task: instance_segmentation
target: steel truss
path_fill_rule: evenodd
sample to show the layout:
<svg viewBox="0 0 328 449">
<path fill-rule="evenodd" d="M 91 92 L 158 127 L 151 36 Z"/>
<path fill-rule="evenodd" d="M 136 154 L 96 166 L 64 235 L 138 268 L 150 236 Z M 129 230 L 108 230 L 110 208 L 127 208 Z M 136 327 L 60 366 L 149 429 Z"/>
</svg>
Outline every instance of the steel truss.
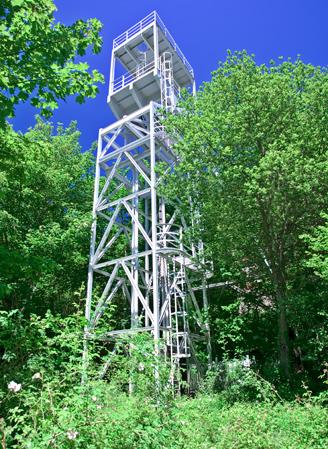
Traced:
<svg viewBox="0 0 328 449">
<path fill-rule="evenodd" d="M 91 338 L 98 338 L 102 340 L 114 340 L 120 335 L 138 332 L 150 332 L 155 340 L 155 352 L 161 339 L 164 344 L 164 353 L 171 366 L 171 382 L 175 384 L 179 367 L 185 367 L 189 384 L 194 387 L 201 369 L 197 360 L 195 347 L 198 341 L 209 339 L 209 329 L 203 313 L 207 307 L 205 273 L 202 263 L 202 246 L 188 241 L 187 224 L 173 203 L 168 204 L 158 194 L 158 187 L 161 180 L 157 167 L 161 166 L 162 170 L 172 170 L 177 161 L 170 138 L 166 134 L 160 120 L 160 111 L 163 106 L 170 111 L 174 110 L 176 99 L 172 66 L 172 55 L 165 52 L 153 56 L 158 60 L 159 80 L 159 102 L 151 101 L 136 111 L 124 116 L 112 125 L 99 130 L 94 191 L 92 235 L 91 239 L 86 308 L 87 327 L 85 333 L 85 341 Z M 105 331 L 101 336 L 96 331 L 100 324 L 106 323 L 106 310 L 118 299 L 128 304 L 130 317 L 129 325 L 122 329 Z M 157 23 L 155 15 L 154 23 L 154 39 L 156 44 Z M 202 297 L 200 301 L 195 290 L 202 288 Z"/>
</svg>

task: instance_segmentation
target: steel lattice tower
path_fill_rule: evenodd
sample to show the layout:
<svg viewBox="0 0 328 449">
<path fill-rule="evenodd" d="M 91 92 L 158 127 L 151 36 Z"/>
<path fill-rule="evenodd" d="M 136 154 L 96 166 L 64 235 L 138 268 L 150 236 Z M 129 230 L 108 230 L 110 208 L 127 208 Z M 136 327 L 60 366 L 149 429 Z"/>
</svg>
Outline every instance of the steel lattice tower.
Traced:
<svg viewBox="0 0 328 449">
<path fill-rule="evenodd" d="M 86 317 L 88 323 L 85 334 L 86 341 L 94 336 L 97 326 L 106 316 L 106 310 L 118 297 L 122 308 L 122 297 L 129 307 L 130 323 L 125 329 L 109 330 L 101 339 L 115 339 L 119 335 L 140 332 L 149 332 L 154 336 L 155 350 L 160 339 L 164 342 L 165 356 L 170 360 L 172 382 L 177 368 L 183 366 L 188 374 L 188 381 L 194 384 L 195 378 L 191 375 L 192 367 L 199 368 L 194 348 L 198 341 L 209 339 L 209 330 L 202 310 L 207 307 L 204 271 L 201 262 L 201 245 L 189 243 L 185 236 L 187 225 L 175 209 L 174 204 L 168 204 L 158 195 L 157 190 L 160 178 L 155 167 L 160 164 L 171 170 L 177 161 L 172 148 L 172 141 L 166 134 L 160 120 L 160 114 L 163 108 L 174 113 L 182 87 L 195 91 L 194 73 L 192 68 L 157 14 L 153 12 L 113 41 L 108 102 L 118 121 L 99 131 L 95 179 L 93 210 L 93 219 L 87 292 Z"/>
</svg>

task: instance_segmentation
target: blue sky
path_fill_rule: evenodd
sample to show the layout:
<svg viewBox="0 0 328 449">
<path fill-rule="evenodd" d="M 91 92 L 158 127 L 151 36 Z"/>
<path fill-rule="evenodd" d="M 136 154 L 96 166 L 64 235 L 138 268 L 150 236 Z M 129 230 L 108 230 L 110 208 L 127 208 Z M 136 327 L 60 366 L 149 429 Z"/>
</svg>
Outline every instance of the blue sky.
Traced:
<svg viewBox="0 0 328 449">
<path fill-rule="evenodd" d="M 52 120 L 66 125 L 72 120 L 77 120 L 81 135 L 82 148 L 86 150 L 97 137 L 98 129 L 107 125 L 113 121 L 113 117 L 106 103 L 111 45 L 114 38 L 155 9 L 162 19 L 193 67 L 198 85 L 203 81 L 210 79 L 210 74 L 217 66 L 218 60 L 225 60 L 226 49 L 237 50 L 245 49 L 251 53 L 255 53 L 257 61 L 261 63 L 283 56 L 295 58 L 300 53 L 304 61 L 317 65 L 328 65 L 328 0 L 159 0 L 54 0 L 57 8 L 56 18 L 67 25 L 78 19 L 97 18 L 104 24 L 102 34 L 104 41 L 103 49 L 100 55 L 86 57 L 92 69 L 96 68 L 105 75 L 106 83 L 100 87 L 98 98 L 87 100 L 84 105 L 77 105 L 73 99 L 61 103 Z M 17 110 L 16 117 L 13 121 L 15 130 L 24 131 L 35 123 L 36 110 L 26 105 L 22 105 Z"/>
</svg>

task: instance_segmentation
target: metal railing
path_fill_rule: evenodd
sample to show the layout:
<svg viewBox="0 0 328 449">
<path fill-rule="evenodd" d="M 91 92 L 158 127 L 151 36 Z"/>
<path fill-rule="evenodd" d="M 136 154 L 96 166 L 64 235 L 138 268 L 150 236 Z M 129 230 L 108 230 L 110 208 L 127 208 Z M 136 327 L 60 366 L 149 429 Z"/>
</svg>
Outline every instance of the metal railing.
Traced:
<svg viewBox="0 0 328 449">
<path fill-rule="evenodd" d="M 113 43 L 114 49 L 120 46 L 135 35 L 139 33 L 147 27 L 154 22 L 157 22 L 166 37 L 178 55 L 193 77 L 194 73 L 192 68 L 190 64 L 166 27 L 156 11 L 153 11 L 142 20 L 114 39 Z"/>
<path fill-rule="evenodd" d="M 146 65 L 138 66 L 133 70 L 134 71 L 128 72 L 114 80 L 111 91 L 114 93 L 130 84 L 145 75 L 149 73 L 154 69 L 155 65 L 155 61 L 152 61 Z"/>
<path fill-rule="evenodd" d="M 182 238 L 182 232 L 183 230 L 181 226 L 174 224 L 165 223 L 163 224 L 157 224 L 157 243 L 159 248 L 170 248 L 182 251 L 187 255 L 190 254 L 190 257 L 192 257 L 192 250 L 189 242 Z"/>
<path fill-rule="evenodd" d="M 130 72 L 127 72 L 123 75 L 115 79 L 111 87 L 111 94 L 112 94 L 122 89 L 143 76 L 151 72 L 155 67 L 155 61 L 151 61 L 151 62 L 145 65 L 139 66 Z M 174 93 L 177 98 L 180 98 L 181 89 L 174 79 Z"/>
<path fill-rule="evenodd" d="M 172 36 L 157 13 L 156 10 L 154 13 L 156 17 L 157 22 L 160 26 L 165 35 L 180 58 L 190 73 L 194 76 L 194 73 L 192 68 L 190 64 L 184 55 L 179 47 L 174 40 Z"/>
<path fill-rule="evenodd" d="M 121 45 L 129 39 L 140 32 L 156 20 L 156 15 L 157 15 L 156 11 L 154 11 L 148 15 L 143 19 L 142 20 L 114 39 L 113 43 L 114 47 L 115 48 Z"/>
<path fill-rule="evenodd" d="M 174 84 L 174 88 L 173 86 L 175 96 L 178 100 L 179 99 L 181 95 L 181 89 L 177 82 L 174 80 L 173 79 Z"/>
<path fill-rule="evenodd" d="M 171 248 L 180 249 L 182 244 L 181 239 L 181 227 L 173 224 L 158 224 L 157 227 L 157 243 L 160 248 L 166 247 L 167 248 Z"/>
</svg>

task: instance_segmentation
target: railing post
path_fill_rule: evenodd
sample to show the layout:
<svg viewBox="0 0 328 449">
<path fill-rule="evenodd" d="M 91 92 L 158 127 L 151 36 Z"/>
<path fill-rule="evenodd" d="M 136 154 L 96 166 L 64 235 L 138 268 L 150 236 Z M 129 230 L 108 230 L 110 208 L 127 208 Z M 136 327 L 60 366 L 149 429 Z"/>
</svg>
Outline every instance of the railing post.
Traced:
<svg viewBox="0 0 328 449">
<path fill-rule="evenodd" d="M 157 22 L 155 21 L 153 26 L 154 28 L 153 33 L 154 31 L 154 52 L 155 70 L 155 75 L 157 75 L 159 71 L 159 48 L 158 37 L 158 33 Z"/>
<path fill-rule="evenodd" d="M 112 50 L 111 59 L 110 77 L 109 84 L 109 91 L 108 95 L 109 97 L 113 94 L 114 90 L 115 69 L 115 51 L 114 49 Z"/>
</svg>

